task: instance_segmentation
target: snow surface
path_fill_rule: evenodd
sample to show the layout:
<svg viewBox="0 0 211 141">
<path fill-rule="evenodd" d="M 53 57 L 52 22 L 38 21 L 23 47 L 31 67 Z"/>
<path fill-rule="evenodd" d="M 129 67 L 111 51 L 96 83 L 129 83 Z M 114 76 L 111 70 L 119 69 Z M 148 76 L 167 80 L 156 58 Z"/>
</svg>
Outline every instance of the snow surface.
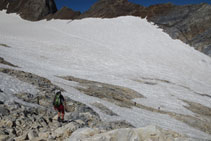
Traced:
<svg viewBox="0 0 211 141">
<path fill-rule="evenodd" d="M 17 79 L 6 74 L 0 72 L 0 89 L 4 92 L 0 92 L 0 97 L 1 101 L 5 101 L 6 104 L 8 104 L 12 103 L 16 101 L 17 102 L 21 102 L 25 105 L 29 106 L 31 105 L 35 106 L 33 104 L 29 104 L 20 100 L 14 96 L 15 94 L 28 93 L 33 94 L 31 95 L 36 95 L 38 92 L 38 90 L 33 86 L 27 83 L 21 81 Z"/>
<path fill-rule="evenodd" d="M 211 98 L 201 96 L 198 94 L 206 94 L 211 96 L 211 58 L 197 51 L 178 40 L 172 40 L 169 36 L 156 26 L 144 19 L 136 17 L 128 16 L 111 19 L 90 18 L 79 20 L 70 21 L 66 20 L 57 20 L 33 22 L 23 20 L 15 14 L 7 15 L 4 11 L 0 13 L 0 44 L 7 44 L 12 48 L 0 47 L 0 57 L 20 67 L 24 71 L 30 72 L 47 78 L 57 85 L 65 89 L 65 95 L 73 99 L 84 103 L 90 106 L 100 114 L 103 120 L 118 120 L 123 119 L 138 127 L 154 124 L 164 128 L 169 129 L 198 138 L 207 139 L 211 139 L 210 135 L 206 134 L 168 116 L 135 108 L 131 109 L 121 108 L 103 100 L 85 95 L 73 87 L 79 84 L 57 78 L 56 76 L 65 76 L 70 75 L 75 77 L 107 83 L 122 86 L 133 89 L 146 97 L 145 99 L 135 99 L 136 102 L 155 108 L 161 107 L 164 110 L 193 116 L 195 114 L 183 107 L 187 103 L 183 103 L 182 99 L 203 104 L 205 106 L 211 107 Z M 119 117 L 111 117 L 102 113 L 96 108 L 90 105 L 96 101 L 100 102 L 119 115 Z M 150 85 L 142 82 L 154 82 L 156 85 Z M 5 67 L 5 65 L 0 65 L 0 67 Z M 1 78 L 5 77 L 1 74 Z"/>
</svg>

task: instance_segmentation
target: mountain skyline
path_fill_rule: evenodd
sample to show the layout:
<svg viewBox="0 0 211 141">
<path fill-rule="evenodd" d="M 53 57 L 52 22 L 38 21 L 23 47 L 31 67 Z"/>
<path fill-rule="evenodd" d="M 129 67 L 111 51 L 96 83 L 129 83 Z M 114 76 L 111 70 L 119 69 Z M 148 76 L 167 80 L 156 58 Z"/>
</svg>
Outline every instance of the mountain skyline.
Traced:
<svg viewBox="0 0 211 141">
<path fill-rule="evenodd" d="M 57 6 L 58 9 L 60 9 L 65 6 L 77 11 L 85 12 L 87 10 L 96 2 L 99 0 L 96 0 L 66 0 L 55 0 L 55 2 Z M 211 4 L 211 1 L 209 0 L 184 0 L 186 1 L 178 0 L 163 0 L 159 1 L 155 0 L 127 0 L 133 3 L 139 4 L 144 6 L 148 6 L 156 4 L 167 3 L 171 3 L 177 5 L 182 5 L 193 4 L 206 3 Z"/>
</svg>

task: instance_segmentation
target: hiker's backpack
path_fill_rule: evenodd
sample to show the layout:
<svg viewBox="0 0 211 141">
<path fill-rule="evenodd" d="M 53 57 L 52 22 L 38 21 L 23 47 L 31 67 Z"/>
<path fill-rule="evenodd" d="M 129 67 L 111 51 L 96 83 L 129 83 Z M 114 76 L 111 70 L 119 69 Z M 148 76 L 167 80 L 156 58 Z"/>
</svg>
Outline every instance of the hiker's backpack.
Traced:
<svg viewBox="0 0 211 141">
<path fill-rule="evenodd" d="M 53 104 L 55 107 L 59 107 L 61 104 L 61 99 L 60 98 L 61 94 L 56 94 Z"/>
</svg>

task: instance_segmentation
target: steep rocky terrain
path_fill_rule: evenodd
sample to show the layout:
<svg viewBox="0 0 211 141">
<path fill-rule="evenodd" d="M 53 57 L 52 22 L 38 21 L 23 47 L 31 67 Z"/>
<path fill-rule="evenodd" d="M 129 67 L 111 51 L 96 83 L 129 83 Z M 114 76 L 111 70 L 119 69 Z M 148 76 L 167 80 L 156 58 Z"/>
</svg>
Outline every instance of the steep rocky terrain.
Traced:
<svg viewBox="0 0 211 141">
<path fill-rule="evenodd" d="M 141 10 L 145 8 L 142 6 L 131 3 L 126 0 L 99 0 L 87 11 L 82 14 L 79 18 L 92 17 L 110 18 L 112 18 L 125 15 L 139 15 Z"/>
<path fill-rule="evenodd" d="M 73 133 L 70 139 L 72 141 L 76 141 L 80 140 L 87 141 L 130 141 L 152 141 L 150 140 L 157 141 L 176 141 L 180 140 L 182 141 L 186 141 L 190 140 L 188 138 L 177 133 L 169 130 L 170 131 L 166 131 L 158 127 L 154 126 L 146 126 L 148 127 L 133 129 L 127 128 L 123 129 L 113 130 L 108 132 L 97 129 L 88 129 L 90 128 L 80 129 L 78 130 Z"/>
<path fill-rule="evenodd" d="M 158 25 L 166 31 L 171 37 L 175 39 L 179 39 L 188 44 L 195 47 L 198 50 L 210 56 L 211 56 L 211 5 L 207 4 L 200 4 L 196 5 L 192 5 L 178 6 L 173 7 L 170 11 L 160 16 L 156 16 L 150 19 L 152 21 L 156 24 Z"/>
<path fill-rule="evenodd" d="M 20 16 L 24 19 L 34 21 L 40 20 L 44 18 L 46 16 L 50 14 L 54 14 L 57 10 L 54 0 L 11 0 L 1 0 L 0 3 L 0 10 L 6 9 L 7 11 L 7 13 L 16 13 L 20 14 Z"/>
<path fill-rule="evenodd" d="M 20 16 L 24 19 L 34 21 L 36 21 L 44 19 L 49 19 L 47 20 L 54 19 L 74 19 L 80 15 L 81 13 L 78 11 L 73 11 L 72 9 L 65 7 L 64 7 L 59 10 L 58 11 L 55 3 L 54 0 L 16 0 L 12 1 L 8 0 L 1 0 L 0 3 L 0 10 L 6 10 L 8 14 L 9 13 L 15 13 L 20 14 Z"/>
<path fill-rule="evenodd" d="M 13 96 L 14 100 L 12 100 L 7 92 L 8 89 L 12 89 L 10 86 L 6 89 L 0 89 L 0 98 L 1 96 L 0 105 L 0 140 L 10 140 L 15 139 L 16 141 L 29 140 L 39 140 L 43 139 L 45 140 L 49 139 L 54 140 L 62 140 L 70 136 L 73 132 L 79 128 L 83 128 L 87 127 L 92 128 L 98 128 L 102 130 L 107 131 L 114 129 L 123 128 L 134 127 L 124 121 L 114 122 L 107 122 L 101 121 L 100 116 L 89 107 L 81 103 L 77 102 L 65 97 L 67 104 L 65 119 L 65 123 L 59 123 L 57 120 L 57 115 L 56 111 L 52 108 L 52 102 L 55 90 L 63 90 L 57 86 L 53 84 L 48 80 L 39 76 L 29 73 L 10 69 L 6 69 L 0 68 L 0 83 L 2 87 L 5 80 L 5 76 L 9 76 L 11 79 L 7 79 L 8 83 L 10 83 L 9 81 L 17 80 L 19 83 L 15 84 L 16 88 L 20 87 L 21 83 L 26 83 L 30 84 L 34 86 L 39 90 L 36 95 L 36 96 L 29 92 L 30 93 L 21 92 L 17 93 Z"/>
<path fill-rule="evenodd" d="M 67 7 L 64 7 L 62 8 L 56 12 L 56 13 L 49 16 L 50 17 L 46 19 L 74 19 L 78 17 L 81 13 L 80 11 L 74 11 L 71 9 Z"/>
<path fill-rule="evenodd" d="M 155 17 L 162 14 L 169 12 L 170 9 L 174 7 L 173 5 L 169 4 L 156 5 L 148 7 L 146 7 L 136 4 L 132 3 L 127 0 L 99 0 L 87 11 L 83 13 L 79 16 L 79 18 L 90 17 L 108 18 L 112 18 L 120 16 L 130 15 L 135 16 L 139 16 L 143 18 L 144 18 L 147 16 L 149 17 L 147 18 Z"/>
</svg>

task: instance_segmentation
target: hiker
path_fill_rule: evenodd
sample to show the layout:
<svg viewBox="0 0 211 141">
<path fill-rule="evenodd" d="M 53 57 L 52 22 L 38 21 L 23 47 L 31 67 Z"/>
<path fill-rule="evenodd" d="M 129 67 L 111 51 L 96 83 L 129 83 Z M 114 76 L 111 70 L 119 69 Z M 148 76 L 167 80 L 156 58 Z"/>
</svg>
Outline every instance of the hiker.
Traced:
<svg viewBox="0 0 211 141">
<path fill-rule="evenodd" d="M 61 122 L 59 121 L 63 122 L 64 120 L 65 109 L 66 103 L 64 98 L 62 94 L 61 95 L 61 91 L 57 91 L 56 93 L 53 101 L 54 109 L 58 111 L 58 121 Z M 60 118 L 60 116 L 62 112 L 62 116 Z"/>
</svg>

